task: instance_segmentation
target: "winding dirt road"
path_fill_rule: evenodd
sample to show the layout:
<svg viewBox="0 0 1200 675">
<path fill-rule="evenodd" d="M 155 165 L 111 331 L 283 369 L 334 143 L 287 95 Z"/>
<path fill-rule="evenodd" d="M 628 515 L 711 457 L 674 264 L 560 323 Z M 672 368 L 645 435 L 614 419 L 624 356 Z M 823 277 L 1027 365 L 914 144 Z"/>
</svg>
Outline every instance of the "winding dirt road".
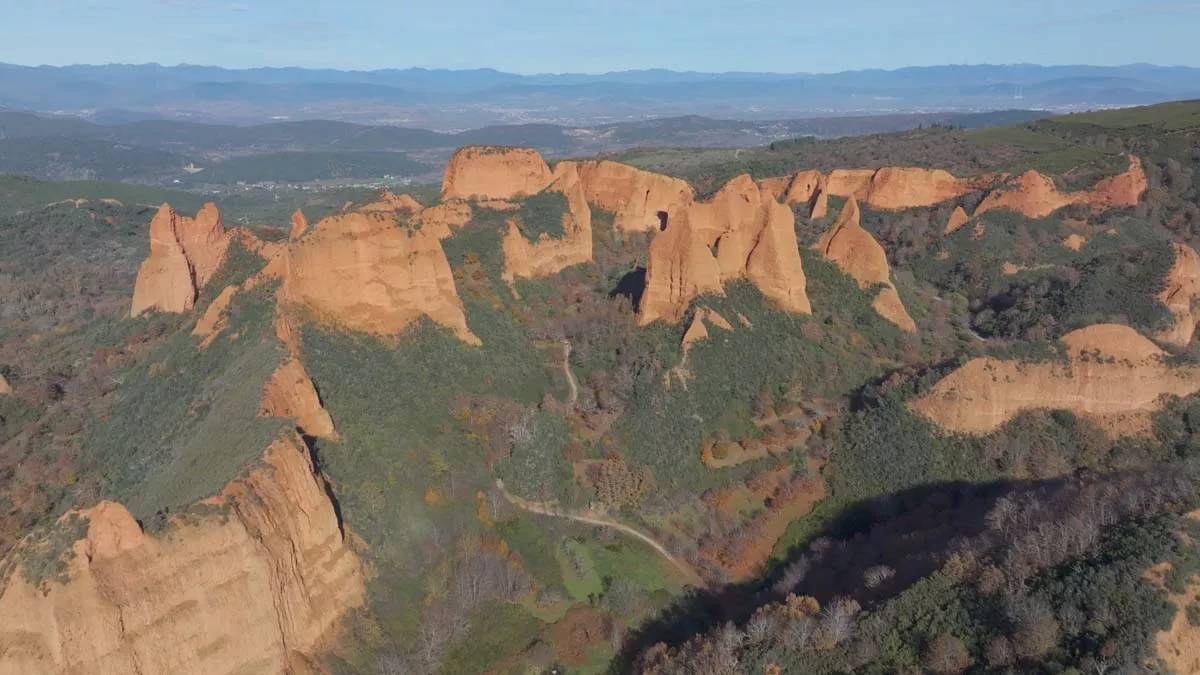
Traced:
<svg viewBox="0 0 1200 675">
<path fill-rule="evenodd" d="M 596 526 L 615 529 L 638 539 L 648 545 L 681 572 L 690 583 L 701 586 L 705 585 L 703 578 L 691 566 L 668 551 L 665 547 L 652 537 L 632 527 L 598 514 L 588 513 L 573 513 L 563 510 L 553 503 L 532 502 L 511 493 L 504 485 L 502 479 L 497 478 L 496 487 L 509 502 L 521 509 L 541 515 L 563 518 Z"/>
</svg>

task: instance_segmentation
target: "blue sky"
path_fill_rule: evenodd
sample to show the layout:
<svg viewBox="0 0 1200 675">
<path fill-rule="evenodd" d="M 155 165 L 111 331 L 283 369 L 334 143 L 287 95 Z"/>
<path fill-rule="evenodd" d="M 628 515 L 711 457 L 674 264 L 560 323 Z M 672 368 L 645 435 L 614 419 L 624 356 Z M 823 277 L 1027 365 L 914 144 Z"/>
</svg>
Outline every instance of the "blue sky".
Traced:
<svg viewBox="0 0 1200 675">
<path fill-rule="evenodd" d="M 1196 37 L 1200 30 L 1200 2 L 1159 2 L 1151 0 L 837 0 L 817 2 L 789 0 L 1 0 L 3 20 L 0 24 L 0 61 L 27 64 L 113 63 L 186 63 L 240 67 L 291 65 L 351 69 L 422 67 L 490 67 L 513 72 L 596 72 L 653 67 L 708 71 L 834 72 L 839 70 L 961 63 L 1119 64 L 1136 62 L 1200 66 Z"/>
</svg>

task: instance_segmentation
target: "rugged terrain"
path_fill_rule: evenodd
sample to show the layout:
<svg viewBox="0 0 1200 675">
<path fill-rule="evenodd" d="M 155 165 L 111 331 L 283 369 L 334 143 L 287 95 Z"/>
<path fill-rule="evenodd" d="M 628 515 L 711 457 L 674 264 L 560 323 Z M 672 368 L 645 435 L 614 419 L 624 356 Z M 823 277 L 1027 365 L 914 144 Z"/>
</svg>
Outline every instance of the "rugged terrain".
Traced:
<svg viewBox="0 0 1200 675">
<path fill-rule="evenodd" d="M 437 195 L 384 193 L 240 226 L 217 205 L 132 203 L 76 195 L 0 208 L 0 477 L 0 673 L 539 673 L 1114 672 L 1159 665 L 1187 673 L 1195 659 L 1194 509 L 1198 509 L 1196 314 L 1200 104 L 1174 105 L 1041 121 L 987 133 L 990 146 L 953 129 L 878 137 L 886 162 L 856 140 L 787 144 L 721 163 L 711 156 L 636 154 L 625 159 L 546 159 L 534 149 L 469 145 L 450 157 Z"/>
</svg>

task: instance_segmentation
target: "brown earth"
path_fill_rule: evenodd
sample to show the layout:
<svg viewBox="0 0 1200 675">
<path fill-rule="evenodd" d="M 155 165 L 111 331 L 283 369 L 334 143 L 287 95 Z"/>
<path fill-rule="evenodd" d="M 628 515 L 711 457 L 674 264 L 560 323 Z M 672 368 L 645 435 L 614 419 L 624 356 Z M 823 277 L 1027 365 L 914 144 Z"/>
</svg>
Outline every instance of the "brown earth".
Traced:
<svg viewBox="0 0 1200 675">
<path fill-rule="evenodd" d="M 471 146 L 462 148 L 455 152 L 446 167 L 442 185 L 442 198 L 446 201 L 471 198 L 508 200 L 519 196 L 537 194 L 551 182 L 551 171 L 540 155 L 532 149 L 518 148 L 502 148 L 486 146 Z"/>
<path fill-rule="evenodd" d="M 221 675 L 310 673 L 310 657 L 327 645 L 343 615 L 364 603 L 364 581 L 360 561 L 346 545 L 334 508 L 299 439 L 284 436 L 265 452 L 262 467 L 232 482 L 197 515 L 176 516 L 165 534 L 147 535 L 122 505 L 106 501 L 80 514 L 88 519 L 87 536 L 74 544 L 66 584 L 51 580 L 43 590 L 27 583 L 19 570 L 12 573 L 0 599 L 0 675 L 61 675 L 68 672 L 101 675 L 171 675 L 200 672 Z"/>
<path fill-rule="evenodd" d="M 856 200 L 852 196 L 846 203 L 833 227 L 819 239 L 813 248 L 856 280 L 861 288 L 866 289 L 882 285 L 872 304 L 879 314 L 906 332 L 917 332 L 916 324 L 906 311 L 890 278 L 890 271 L 885 250 L 860 224 L 860 214 Z"/>
<path fill-rule="evenodd" d="M 1200 257 L 1195 250 L 1184 244 L 1174 243 L 1175 261 L 1166 279 L 1165 287 L 1158 298 L 1168 307 L 1174 318 L 1174 325 L 1157 336 L 1160 341 L 1185 348 L 1192 340 L 1197 322 L 1200 318 L 1192 308 L 1193 303 L 1200 294 Z"/>
<path fill-rule="evenodd" d="M 210 203 L 203 207 L 194 219 L 179 215 L 164 203 L 150 224 L 150 254 L 138 270 L 130 312 L 130 316 L 137 316 L 150 308 L 165 312 L 179 313 L 191 310 L 199 289 L 203 287 L 221 265 L 230 240 L 216 206 Z"/>
<path fill-rule="evenodd" d="M 944 230 L 944 234 L 948 235 L 959 229 L 969 221 L 969 217 L 961 206 L 957 206 L 949 218 L 946 226 Z"/>
<path fill-rule="evenodd" d="M 1149 432 L 1152 414 L 1163 408 L 1165 396 L 1185 396 L 1200 391 L 1200 366 L 1171 366 L 1164 362 L 1165 353 L 1131 327 L 1113 324 L 1099 324 L 1071 332 L 1062 338 L 1067 348 L 1067 362 L 1024 363 L 987 357 L 973 359 L 937 383 L 929 392 L 909 403 L 909 408 L 949 431 L 976 434 L 991 433 L 1023 411 L 1038 409 L 1065 409 L 1092 420 L 1114 436 L 1129 436 Z"/>
<path fill-rule="evenodd" d="M 1062 245 L 1066 248 L 1073 251 L 1078 251 L 1086 244 L 1088 240 L 1086 236 L 1078 234 L 1070 234 L 1062 240 Z"/>
<path fill-rule="evenodd" d="M 0 375 L 0 395 L 7 395 L 13 393 L 10 385 L 3 375 Z"/>
<path fill-rule="evenodd" d="M 331 418 L 327 411 L 323 408 L 316 390 L 302 364 L 296 358 L 290 358 L 276 370 L 266 384 L 263 391 L 261 416 L 289 418 L 296 420 L 298 427 L 308 436 L 337 440 L 338 436 Z"/>
</svg>

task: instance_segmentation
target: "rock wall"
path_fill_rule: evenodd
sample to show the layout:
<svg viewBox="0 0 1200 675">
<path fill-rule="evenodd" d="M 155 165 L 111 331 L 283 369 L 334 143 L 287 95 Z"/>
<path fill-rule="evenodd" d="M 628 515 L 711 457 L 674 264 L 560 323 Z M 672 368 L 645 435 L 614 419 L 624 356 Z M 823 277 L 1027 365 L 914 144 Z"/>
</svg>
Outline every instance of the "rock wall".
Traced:
<svg viewBox="0 0 1200 675">
<path fill-rule="evenodd" d="M 150 309 L 174 313 L 186 312 L 193 307 L 198 292 L 219 268 L 224 259 L 230 240 L 216 206 L 210 203 L 202 208 L 194 219 L 179 215 L 168 204 L 163 204 L 151 222 L 150 231 L 150 255 L 139 267 L 129 316 L 137 316 Z"/>
<path fill-rule="evenodd" d="M 857 281 L 861 288 L 866 289 L 879 285 L 883 286 L 871 303 L 879 314 L 906 332 L 917 332 L 915 323 L 904 307 L 894 284 L 891 280 L 886 253 L 880 244 L 861 226 L 859 209 L 855 198 L 851 197 L 846 203 L 833 227 L 821 236 L 813 248 Z"/>
<path fill-rule="evenodd" d="M 1200 366 L 1170 366 L 1163 361 L 1164 352 L 1129 326 L 1101 324 L 1073 331 L 1062 338 L 1068 353 L 1068 362 L 1023 363 L 986 357 L 973 359 L 937 383 L 929 392 L 909 403 L 909 408 L 949 431 L 977 434 L 991 433 L 1023 411 L 1037 409 L 1065 409 L 1096 422 L 1114 436 L 1138 435 L 1150 431 L 1151 414 L 1163 408 L 1163 395 L 1184 396 L 1200 391 Z"/>
<path fill-rule="evenodd" d="M 220 496 L 207 501 L 214 514 L 176 517 L 165 534 L 147 536 L 123 506 L 107 501 L 81 514 L 89 520 L 86 538 L 75 543 L 66 584 L 50 581 L 45 591 L 27 584 L 18 570 L 11 575 L 0 599 L 0 675 L 176 675 L 187 672 L 226 675 L 305 673 L 311 656 L 327 643 L 343 615 L 365 602 L 363 574 L 357 556 L 346 546 L 335 510 L 300 441 L 286 436 L 266 450 L 264 466 L 229 484 Z"/>
<path fill-rule="evenodd" d="M 316 389 L 303 366 L 296 358 L 290 358 L 277 369 L 265 385 L 262 396 L 262 416 L 290 418 L 295 420 L 299 428 L 305 435 L 335 440 L 338 438 L 332 419 L 321 403 Z"/>
<path fill-rule="evenodd" d="M 239 290 L 239 286 L 226 286 L 210 304 L 192 331 L 192 335 L 201 338 L 201 347 L 206 347 L 228 326 L 227 310 L 233 298 Z"/>
<path fill-rule="evenodd" d="M 1141 159 L 1130 155 L 1130 166 L 1125 172 L 1098 182 L 1091 190 L 1072 192 L 1059 192 L 1050 177 L 1031 170 L 995 189 L 987 195 L 976 210 L 975 216 L 998 208 L 1011 209 L 1032 218 L 1045 217 L 1068 205 L 1075 204 L 1089 205 L 1095 210 L 1100 211 L 1112 208 L 1135 206 L 1148 188 L 1148 183 Z"/>
<path fill-rule="evenodd" d="M 958 230 L 969 221 L 969 217 L 961 206 L 957 206 L 948 219 L 948 220 L 943 232 L 946 236 Z"/>
<path fill-rule="evenodd" d="M 694 298 L 706 292 L 722 293 L 724 282 L 747 278 L 783 311 L 811 314 L 804 273 L 794 232 L 795 220 L 790 208 L 776 201 L 770 191 L 761 188 L 746 174 L 729 181 L 708 203 L 676 204 L 668 213 L 666 230 L 657 234 L 651 244 L 647 261 L 646 287 L 639 310 L 639 320 L 643 325 L 658 320 L 678 322 Z"/>
<path fill-rule="evenodd" d="M 398 334 L 422 316 L 427 316 L 437 323 L 451 329 L 462 340 L 476 345 L 480 341 L 469 329 L 448 261 L 436 232 L 402 228 L 393 212 L 351 212 L 330 217 L 316 224 L 307 236 L 289 245 L 276 264 L 269 266 L 269 272 L 282 278 L 279 297 L 282 304 L 304 306 L 318 318 L 354 330 L 385 336 Z"/>
<path fill-rule="evenodd" d="M 531 242 L 526 239 L 512 220 L 508 222 L 507 230 L 502 244 L 505 260 L 504 279 L 511 283 L 518 277 L 535 278 L 553 275 L 570 266 L 591 262 L 593 254 L 592 216 L 576 166 L 565 162 L 556 167 L 554 182 L 545 190 L 564 194 L 567 200 L 568 210 L 562 217 L 563 237 L 552 238 L 542 232 L 537 241 Z"/>
<path fill-rule="evenodd" d="M 309 226 L 308 221 L 302 210 L 298 209 L 291 215 L 291 227 L 289 233 L 289 240 L 295 240 L 300 238 L 308 230 Z"/>
<path fill-rule="evenodd" d="M 551 182 L 551 171 L 540 155 L 532 149 L 482 146 L 470 146 L 459 149 L 452 157 L 445 170 L 442 186 L 442 198 L 446 201 L 458 199 L 511 199 L 518 196 L 537 194 Z"/>
<path fill-rule="evenodd" d="M 674 207 L 691 203 L 694 198 L 694 191 L 688 183 L 682 180 L 638 169 L 631 166 L 611 161 L 589 161 L 585 162 L 569 162 L 576 167 L 588 202 L 604 210 L 614 214 L 614 227 L 619 230 L 636 231 L 653 231 L 659 229 L 661 224 L 659 213 L 667 213 Z"/>
<path fill-rule="evenodd" d="M 1174 325 L 1156 336 L 1161 341 L 1181 347 L 1186 347 L 1192 340 L 1199 317 L 1191 307 L 1200 294 L 1200 257 L 1195 250 L 1183 244 L 1174 243 L 1175 261 L 1167 276 L 1164 290 L 1160 293 L 1159 298 L 1168 308 L 1174 317 Z"/>
</svg>

